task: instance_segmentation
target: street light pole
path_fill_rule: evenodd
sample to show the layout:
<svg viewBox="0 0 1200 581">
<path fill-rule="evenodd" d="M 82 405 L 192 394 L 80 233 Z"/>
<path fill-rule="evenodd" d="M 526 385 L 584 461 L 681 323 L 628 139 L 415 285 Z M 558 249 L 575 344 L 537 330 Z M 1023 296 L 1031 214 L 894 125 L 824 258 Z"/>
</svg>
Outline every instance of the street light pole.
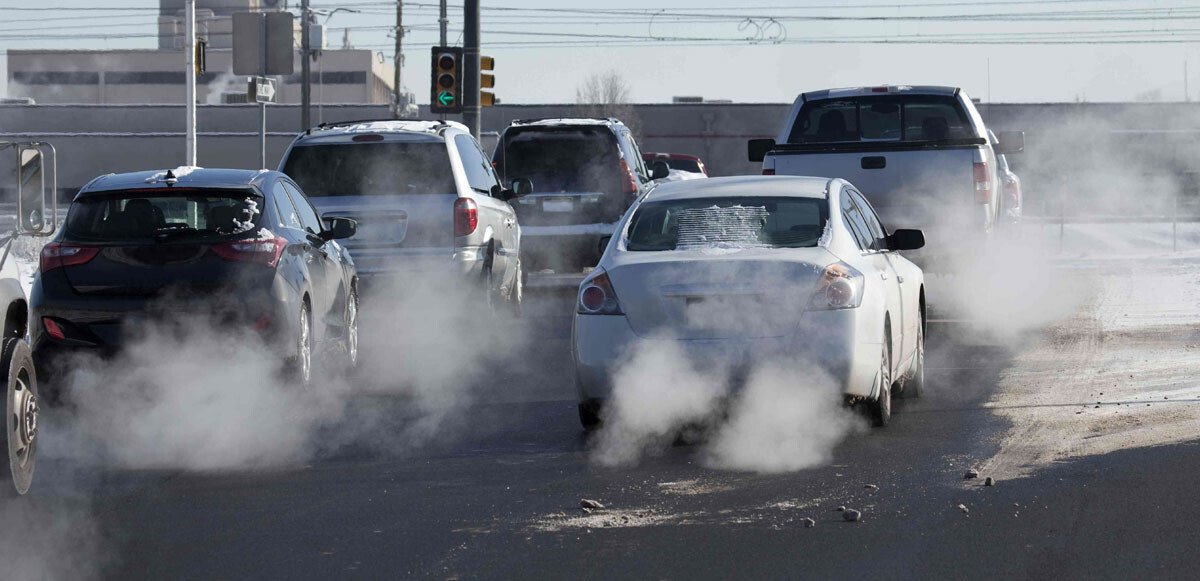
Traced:
<svg viewBox="0 0 1200 581">
<path fill-rule="evenodd" d="M 185 98 L 186 120 L 185 139 L 186 143 L 185 166 L 196 166 L 196 107 L 195 64 L 195 0 L 185 0 L 185 65 L 186 69 L 185 78 Z"/>
<path fill-rule="evenodd" d="M 310 122 L 311 88 L 310 47 L 310 13 L 308 0 L 301 0 L 301 7 L 301 100 L 301 131 L 306 131 L 311 127 Z"/>
<path fill-rule="evenodd" d="M 396 0 L 396 9 L 395 42 L 393 90 L 393 105 L 392 109 L 394 117 L 399 118 L 401 110 L 401 81 L 402 77 L 401 70 L 403 62 L 402 51 L 403 26 L 402 21 L 402 0 Z"/>
</svg>

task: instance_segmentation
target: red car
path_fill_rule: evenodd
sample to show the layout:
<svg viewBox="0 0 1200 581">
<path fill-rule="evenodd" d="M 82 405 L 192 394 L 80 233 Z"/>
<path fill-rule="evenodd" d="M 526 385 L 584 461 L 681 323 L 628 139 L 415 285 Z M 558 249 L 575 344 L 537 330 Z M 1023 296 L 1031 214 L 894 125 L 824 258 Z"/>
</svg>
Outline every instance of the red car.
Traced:
<svg viewBox="0 0 1200 581">
<path fill-rule="evenodd" d="M 684 154 L 662 153 L 643 153 L 642 156 L 644 161 L 648 166 L 655 161 L 662 161 L 666 163 L 671 170 L 702 174 L 708 176 L 705 167 L 701 159 L 696 156 Z"/>
</svg>

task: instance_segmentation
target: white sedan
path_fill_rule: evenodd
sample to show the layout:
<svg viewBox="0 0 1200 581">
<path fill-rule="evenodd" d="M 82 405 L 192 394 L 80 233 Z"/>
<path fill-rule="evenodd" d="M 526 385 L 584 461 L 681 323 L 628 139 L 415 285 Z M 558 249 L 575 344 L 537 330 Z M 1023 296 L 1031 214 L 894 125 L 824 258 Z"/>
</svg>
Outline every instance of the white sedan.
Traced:
<svg viewBox="0 0 1200 581">
<path fill-rule="evenodd" d="M 924 381 L 925 290 L 922 270 L 897 252 L 923 247 L 925 238 L 919 230 L 898 230 L 888 235 L 864 197 L 849 183 L 840 179 L 782 176 L 747 176 L 676 182 L 660 185 L 637 201 L 618 223 L 599 264 L 580 286 L 572 334 L 581 422 L 588 430 L 600 424 L 602 407 L 613 391 L 612 378 L 633 347 L 647 341 L 672 341 L 696 362 L 730 365 L 734 371 L 770 358 L 814 362 L 840 383 L 849 403 L 865 402 L 877 426 L 888 424 L 893 393 L 918 394 Z"/>
</svg>

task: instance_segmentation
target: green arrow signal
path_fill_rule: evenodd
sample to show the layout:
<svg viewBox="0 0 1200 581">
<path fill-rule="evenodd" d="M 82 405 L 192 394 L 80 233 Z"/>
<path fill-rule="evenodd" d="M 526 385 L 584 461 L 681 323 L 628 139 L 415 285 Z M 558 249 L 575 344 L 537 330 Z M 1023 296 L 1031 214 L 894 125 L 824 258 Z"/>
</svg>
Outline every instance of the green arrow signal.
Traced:
<svg viewBox="0 0 1200 581">
<path fill-rule="evenodd" d="M 440 105 L 445 106 L 450 106 L 454 101 L 454 95 L 449 91 L 442 91 L 438 96 L 438 101 Z"/>
</svg>

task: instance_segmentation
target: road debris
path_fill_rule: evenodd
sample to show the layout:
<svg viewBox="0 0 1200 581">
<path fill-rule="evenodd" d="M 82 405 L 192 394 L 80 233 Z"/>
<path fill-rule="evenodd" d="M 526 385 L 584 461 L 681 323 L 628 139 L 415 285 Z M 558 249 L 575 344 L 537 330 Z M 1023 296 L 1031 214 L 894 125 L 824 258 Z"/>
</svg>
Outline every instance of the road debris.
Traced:
<svg viewBox="0 0 1200 581">
<path fill-rule="evenodd" d="M 984 485 L 987 486 L 994 486 L 995 482 L 994 478 L 992 477 L 987 477 L 985 480 Z"/>
<path fill-rule="evenodd" d="M 964 479 L 973 479 L 978 478 L 979 474 L 977 470 L 973 469 L 968 469 L 964 475 Z"/>
<path fill-rule="evenodd" d="M 806 517 L 801 520 L 804 524 L 805 528 L 812 528 L 816 526 L 816 522 L 813 518 Z"/>
<path fill-rule="evenodd" d="M 606 507 L 599 502 L 595 500 L 587 499 L 581 499 L 580 504 L 581 508 L 586 512 L 590 513 L 590 511 L 595 510 L 602 510 Z"/>
<path fill-rule="evenodd" d="M 969 516 L 969 508 L 964 504 L 960 503 L 959 505 L 958 503 L 958 509 L 964 513 L 965 515 Z"/>
<path fill-rule="evenodd" d="M 839 506 L 835 509 L 838 511 L 843 511 L 847 510 L 845 506 L 843 505 L 844 506 Z"/>
<path fill-rule="evenodd" d="M 843 517 L 845 521 L 850 522 L 858 522 L 861 518 L 861 513 L 857 510 L 852 509 L 848 509 L 843 512 Z"/>
<path fill-rule="evenodd" d="M 876 490 L 880 487 L 874 484 L 867 484 L 863 487 L 866 489 Z"/>
</svg>

